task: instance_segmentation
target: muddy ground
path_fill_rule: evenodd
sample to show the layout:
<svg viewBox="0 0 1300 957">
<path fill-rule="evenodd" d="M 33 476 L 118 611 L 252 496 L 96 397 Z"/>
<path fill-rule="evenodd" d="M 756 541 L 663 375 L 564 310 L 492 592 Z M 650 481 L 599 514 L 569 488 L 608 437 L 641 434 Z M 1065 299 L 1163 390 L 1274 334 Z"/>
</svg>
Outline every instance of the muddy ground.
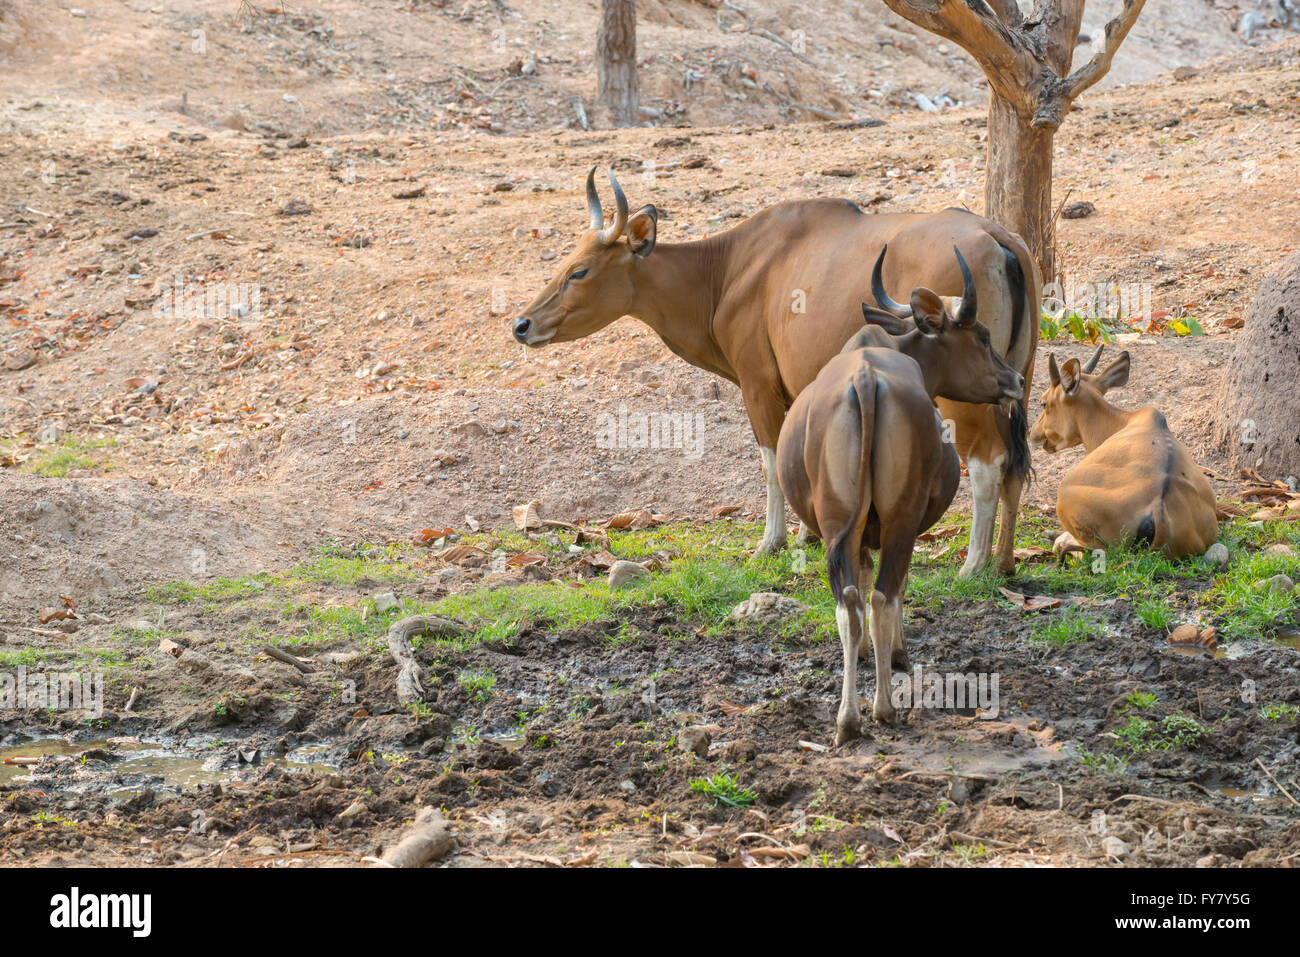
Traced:
<svg viewBox="0 0 1300 957">
<path fill-rule="evenodd" d="M 390 587 L 409 611 L 484 589 L 595 589 L 583 558 L 551 556 L 539 564 L 499 571 L 408 556 L 344 575 L 315 568 L 293 579 L 249 578 L 204 588 L 178 584 L 108 610 L 118 624 L 84 621 L 56 653 L 38 636 L 4 658 L 8 669 L 97 670 L 108 676 L 104 713 L 9 711 L 0 730 L 0 753 L 42 759 L 1 768 L 0 855 L 12 863 L 300 866 L 356 864 L 392 845 L 421 804 L 444 808 L 459 842 L 443 865 L 961 866 L 994 865 L 1290 866 L 1300 855 L 1296 760 L 1300 747 L 1300 666 L 1294 605 L 1285 631 L 1242 638 L 1212 651 L 1173 646 L 1135 615 L 1135 597 L 1107 597 L 1058 586 L 1062 609 L 1018 611 L 987 582 L 964 597 L 913 587 L 906 626 L 912 663 L 926 674 L 997 675 L 997 699 L 910 709 L 897 729 L 866 722 L 866 739 L 832 750 L 840 665 L 839 643 L 814 623 L 734 624 L 661 598 L 572 628 L 503 615 L 501 632 L 417 640 L 425 702 L 401 707 L 383 632 L 403 611 L 374 612 Z M 1199 620 L 1201 600 L 1219 577 L 1192 564 L 1160 577 L 1179 619 Z M 1096 629 L 1088 639 L 1052 645 L 1041 636 L 1077 604 Z M 961 554 L 927 561 L 918 567 L 943 589 Z M 788 577 L 788 590 L 822 587 L 815 553 L 811 570 Z M 680 563 L 667 532 L 667 549 L 656 553 L 652 582 Z M 738 534 L 726 520 L 690 531 L 728 542 Z M 268 644 L 300 658 L 307 674 L 266 654 Z M 860 686 L 868 716 L 874 673 L 863 663 Z M 1027 593 L 1048 593 L 1037 579 L 1006 582 Z M 724 775 L 722 795 L 695 789 Z M 1134 739 L 1132 727 L 1144 722 L 1157 733 Z M 743 551 L 726 551 L 743 568 Z"/>
</svg>

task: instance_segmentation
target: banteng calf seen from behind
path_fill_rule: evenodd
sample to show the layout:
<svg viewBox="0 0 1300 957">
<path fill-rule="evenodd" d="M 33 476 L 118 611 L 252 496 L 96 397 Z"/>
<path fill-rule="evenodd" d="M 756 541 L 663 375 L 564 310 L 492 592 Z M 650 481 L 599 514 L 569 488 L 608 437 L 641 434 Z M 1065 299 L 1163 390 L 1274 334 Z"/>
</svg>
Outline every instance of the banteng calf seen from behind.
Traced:
<svg viewBox="0 0 1300 957">
<path fill-rule="evenodd" d="M 910 309 L 894 303 L 880 291 L 879 277 L 886 250 L 881 252 L 874 273 L 877 300 L 888 312 L 861 306 L 868 322 L 877 325 L 854 336 L 793 403 L 779 436 L 777 462 L 781 488 L 800 519 L 826 542 L 830 585 L 837 602 L 837 622 L 843 649 L 844 680 L 835 740 L 839 745 L 861 734 L 855 669 L 863 647 L 866 612 L 862 595 L 870 594 L 869 632 L 876 659 L 875 720 L 893 723 L 896 713 L 890 700 L 891 665 L 907 669 L 900 608 L 916 537 L 939 519 L 956 493 L 960 474 L 957 452 L 933 402 L 938 396 L 969 403 L 1019 403 L 1025 379 L 1001 359 L 991 342 L 989 332 L 977 319 L 976 290 L 964 258 L 956 253 L 965 284 L 961 307 L 954 319 L 934 292 L 921 286 L 912 292 Z M 872 549 L 880 549 L 880 565 L 872 590 Z M 916 326 L 904 333 L 904 315 Z"/>
<path fill-rule="evenodd" d="M 1054 545 L 1058 555 L 1070 550 L 1135 542 L 1148 544 L 1172 558 L 1204 552 L 1217 538 L 1216 504 L 1212 487 L 1184 446 L 1173 435 L 1164 416 L 1150 405 L 1128 413 L 1108 403 L 1105 393 L 1129 381 L 1130 355 L 1125 351 L 1101 373 L 1093 373 L 1103 348 L 1099 347 L 1086 365 L 1073 358 L 1058 366 L 1054 355 L 1049 357 L 1050 385 L 1042 400 L 1043 410 L 1031 431 L 1030 440 L 1050 454 L 1082 444 L 1089 454 L 1065 476 L 1058 489 L 1057 514 L 1064 530 Z"/>
</svg>

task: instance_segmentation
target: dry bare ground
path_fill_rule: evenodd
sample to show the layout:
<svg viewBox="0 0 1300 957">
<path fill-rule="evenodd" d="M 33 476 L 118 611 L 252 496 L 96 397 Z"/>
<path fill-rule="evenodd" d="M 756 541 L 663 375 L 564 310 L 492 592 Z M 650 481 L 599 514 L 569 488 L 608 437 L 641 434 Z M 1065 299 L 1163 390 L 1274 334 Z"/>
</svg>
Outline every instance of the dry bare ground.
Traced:
<svg viewBox="0 0 1300 957">
<path fill-rule="evenodd" d="M 844 195 L 871 212 L 981 206 L 985 138 L 979 74 L 965 58 L 871 4 L 750 3 L 749 19 L 702 1 L 643 4 L 644 101 L 658 114 L 646 129 L 589 132 L 579 128 L 572 99 L 591 96 L 595 6 L 537 2 L 258 4 L 251 15 L 231 0 L 80 0 L 79 5 L 0 1 L 5 100 L 0 105 L 0 623 L 7 644 L 24 651 L 69 640 L 38 627 L 37 612 L 66 596 L 112 620 L 71 639 L 93 647 L 141 609 L 148 584 L 236 578 L 300 565 L 328 541 L 406 542 L 421 529 L 510 526 L 511 507 L 536 498 L 547 517 L 586 524 L 643 505 L 674 520 L 705 519 L 722 507 L 758 514 L 764 488 L 737 389 L 675 359 L 648 330 L 628 318 L 581 342 L 526 354 L 509 338 L 509 320 L 547 279 L 585 221 L 581 182 L 589 165 L 613 165 L 633 201 L 660 207 L 660 241 L 698 239 L 784 199 Z M 1152 2 L 1105 86 L 1089 96 L 1058 137 L 1057 197 L 1094 202 L 1096 215 L 1059 223 L 1062 271 L 1079 281 L 1151 284 L 1158 311 L 1199 318 L 1205 338 L 1134 337 L 1134 377 L 1120 404 L 1156 403 L 1202 464 L 1224 473 L 1205 421 L 1221 369 L 1260 277 L 1296 246 L 1300 172 L 1300 40 L 1273 30 L 1246 45 L 1212 4 Z M 455 804 L 478 859 L 497 857 L 569 860 L 575 834 L 608 829 L 594 862 L 645 859 L 655 831 L 623 835 L 682 788 L 591 772 L 622 737 L 656 715 L 606 703 L 607 725 L 520 777 L 518 754 L 477 744 L 470 767 L 415 784 L 374 765 L 346 767 L 317 796 L 285 795 L 291 811 L 261 823 L 279 853 L 304 844 L 282 834 L 334 822 L 364 787 L 394 787 L 302 861 L 356 861 L 419 802 Z M 1035 847 L 1040 860 L 1097 861 L 1085 834 L 1088 810 L 1122 795 L 1079 793 L 1069 820 L 1055 777 L 1035 764 L 1029 808 L 986 795 L 977 819 L 992 847 Z M 948 720 L 896 746 L 915 771 L 908 788 L 856 795 L 843 820 L 929 814 L 951 784 L 930 745 L 962 733 Z M 600 418 L 624 410 L 702 415 L 703 455 L 597 448 Z M 279 667 L 259 688 L 246 727 L 291 734 L 345 738 L 351 726 L 315 685 L 289 715 L 274 700 L 293 670 Z M 161 851 L 157 863 L 221 863 L 222 844 L 244 834 L 232 854 L 257 857 L 246 828 L 210 792 L 195 804 L 138 807 L 138 822 L 165 832 L 193 810 L 226 821 L 215 844 Z M 768 807 L 856 786 L 864 755 L 826 757 L 814 780 L 782 764 L 763 782 Z M 693 648 L 681 707 L 716 719 L 707 687 L 727 666 L 758 668 L 766 643 Z M 1163 863 L 1238 860 L 1261 846 L 1292 857 L 1297 837 L 1241 836 L 1239 822 L 1216 822 Z M 762 727 L 728 728 L 731 739 L 782 749 L 827 724 L 829 713 L 798 698 Z M 571 656 L 574 670 L 610 668 L 600 633 L 522 634 L 528 654 Z M 819 849 L 872 845 L 884 860 L 945 839 L 926 825 L 901 835 L 862 822 L 855 842 L 837 831 Z M 1038 459 L 1026 510 L 1048 505 L 1076 454 Z M 0 847 L 50 861 L 81 853 L 15 826 L 0 832 Z M 394 714 L 371 737 L 398 750 L 447 730 Z M 655 851 L 689 853 L 726 844 L 705 814 Z M 384 675 L 343 661 L 371 711 L 383 714 Z M 827 649 L 797 646 L 770 686 L 819 667 Z M 614 677 L 675 667 L 666 637 Z M 107 863 L 129 853 L 108 822 L 84 838 Z M 1032 739 L 1038 717 L 1024 716 L 975 747 Z M 449 669 L 506 668 L 491 649 L 451 654 Z M 561 700 L 550 677 L 510 677 L 517 695 Z M 158 709 L 188 698 L 185 681 L 155 676 Z M 454 680 L 438 710 L 461 724 L 470 705 Z M 186 313 L 184 292 L 227 296 L 200 314 Z M 997 628 L 989 619 L 961 642 L 972 656 Z M 1147 666 L 1131 648 L 1106 649 L 1127 669 Z M 260 308 L 241 316 L 232 290 L 256 293 Z M 964 105 L 919 111 L 915 93 Z M 222 700 L 235 693 L 227 675 L 205 678 Z M 102 818 L 110 804 L 103 794 L 76 810 Z M 214 633 L 185 611 L 182 627 L 219 642 Z M 1168 820 L 1134 822 L 1129 844 Z M 157 722 L 127 723 L 121 734 L 158 733 Z M 823 705 L 834 694 L 810 677 L 806 689 Z M 1005 769 L 981 750 L 977 775 Z M 439 583 L 446 591 L 478 584 L 473 575 Z M 763 35 L 792 40 L 799 29 L 801 56 Z M 4 811 L 21 824 L 38 808 Z M 1001 821 L 1022 809 L 1034 823 Z"/>
</svg>

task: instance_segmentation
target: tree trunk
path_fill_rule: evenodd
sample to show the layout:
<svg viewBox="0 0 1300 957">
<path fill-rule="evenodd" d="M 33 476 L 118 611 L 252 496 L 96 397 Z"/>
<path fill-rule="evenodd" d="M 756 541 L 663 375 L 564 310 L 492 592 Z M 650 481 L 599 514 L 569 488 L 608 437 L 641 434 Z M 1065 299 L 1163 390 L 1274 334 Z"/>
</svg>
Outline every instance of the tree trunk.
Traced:
<svg viewBox="0 0 1300 957">
<path fill-rule="evenodd" d="M 1042 269 L 1042 281 L 1046 284 L 1055 280 L 1054 244 L 1051 236 L 1053 152 L 1055 130 L 1050 128 L 1033 129 L 1030 117 L 1023 116 L 1007 101 L 991 91 L 988 124 L 988 154 L 985 201 L 985 215 L 1022 237 Z"/>
<path fill-rule="evenodd" d="M 613 125 L 624 127 L 636 125 L 638 121 L 638 85 L 636 69 L 636 28 L 635 24 L 636 0 L 602 0 L 602 20 L 597 34 L 598 104 L 609 112 Z"/>
</svg>

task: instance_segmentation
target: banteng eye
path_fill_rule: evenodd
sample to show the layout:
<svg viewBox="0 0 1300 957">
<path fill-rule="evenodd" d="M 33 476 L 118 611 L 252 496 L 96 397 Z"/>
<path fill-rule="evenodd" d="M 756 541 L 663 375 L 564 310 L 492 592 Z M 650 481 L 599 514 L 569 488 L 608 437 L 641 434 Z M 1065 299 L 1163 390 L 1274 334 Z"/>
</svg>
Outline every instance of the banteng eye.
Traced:
<svg viewBox="0 0 1300 957">
<path fill-rule="evenodd" d="M 568 278 L 571 280 L 583 279 L 587 274 L 588 270 L 584 268 L 573 271 Z"/>
</svg>

